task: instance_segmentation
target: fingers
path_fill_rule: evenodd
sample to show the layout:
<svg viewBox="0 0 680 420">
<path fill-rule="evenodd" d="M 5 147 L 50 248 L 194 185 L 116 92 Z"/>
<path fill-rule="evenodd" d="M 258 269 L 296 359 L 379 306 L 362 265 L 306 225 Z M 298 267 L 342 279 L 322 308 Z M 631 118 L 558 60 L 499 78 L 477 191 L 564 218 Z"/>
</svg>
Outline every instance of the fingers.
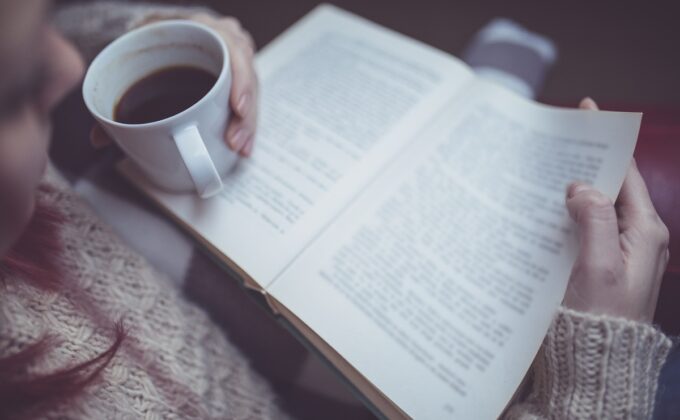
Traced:
<svg viewBox="0 0 680 420">
<path fill-rule="evenodd" d="M 593 110 L 597 110 L 599 109 L 596 103 L 592 98 L 588 97 L 585 98 L 580 101 L 579 106 L 580 109 Z"/>
<path fill-rule="evenodd" d="M 245 156 L 250 155 L 256 128 L 257 116 L 257 96 L 258 92 L 257 79 L 252 62 L 252 49 L 241 41 L 238 47 L 230 47 L 232 52 L 230 57 L 232 73 L 232 89 L 229 100 L 231 108 L 234 112 L 226 133 L 226 139 L 231 149 Z"/>
<path fill-rule="evenodd" d="M 645 183 L 637 167 L 634 158 L 629 167 L 616 203 L 618 211 L 622 218 L 632 218 L 640 216 L 644 217 L 657 214 L 655 210 Z"/>
<path fill-rule="evenodd" d="M 242 28 L 238 20 L 230 17 L 217 19 L 204 16 L 200 16 L 196 19 L 210 26 L 220 33 L 229 49 L 232 78 L 232 84 L 230 96 L 228 100 L 233 113 L 228 127 L 225 133 L 225 139 L 229 147 L 243 156 L 249 156 L 253 148 L 257 119 L 258 81 L 253 62 L 255 44 L 249 33 Z"/>
<path fill-rule="evenodd" d="M 232 18 L 225 18 L 220 20 L 221 31 L 225 36 L 225 40 L 229 48 L 232 74 L 232 87 L 229 100 L 231 107 L 237 116 L 243 119 L 246 124 L 253 121 L 248 121 L 248 117 L 256 111 L 257 87 L 258 82 L 253 64 L 254 50 L 254 43 L 251 36 L 244 30 L 236 19 Z"/>
<path fill-rule="evenodd" d="M 226 139 L 231 148 L 243 156 L 249 156 L 252 151 L 257 119 L 257 95 L 258 91 L 257 80 L 252 59 L 254 50 L 242 39 L 238 39 L 230 49 L 231 53 L 232 83 L 232 89 L 229 100 L 234 113 L 226 133 Z"/>
<path fill-rule="evenodd" d="M 102 129 L 100 125 L 95 123 L 91 129 L 90 134 L 90 142 L 92 146 L 96 149 L 100 149 L 107 146 L 112 143 L 113 140 L 109 137 L 107 133 Z"/>
<path fill-rule="evenodd" d="M 637 167 L 635 160 L 633 160 L 628 170 L 616 203 L 616 208 L 617 212 L 620 217 L 620 224 L 624 229 L 633 224 L 639 223 L 641 219 L 648 219 L 654 224 L 658 218 L 645 183 Z M 599 109 L 596 103 L 591 98 L 586 97 L 579 104 L 579 109 L 595 110 Z"/>
<path fill-rule="evenodd" d="M 236 114 L 232 115 L 230 122 L 225 134 L 228 145 L 233 151 L 237 152 L 242 156 L 247 157 L 251 155 L 254 143 L 256 123 L 256 111 L 244 118 L 241 117 Z"/>
<path fill-rule="evenodd" d="M 241 117 L 246 117 L 250 112 L 254 111 L 255 98 L 257 87 L 257 79 L 253 65 L 253 51 L 249 45 L 241 38 L 231 42 L 230 49 L 230 56 L 232 75 L 232 91 L 230 97 L 230 104 L 233 110 Z"/>
<path fill-rule="evenodd" d="M 225 140 L 230 149 L 244 156 L 249 156 L 253 148 L 257 119 L 258 81 L 253 62 L 255 44 L 250 34 L 244 30 L 238 20 L 232 17 L 215 18 L 214 16 L 203 14 L 192 16 L 192 20 L 205 24 L 219 33 L 229 49 L 232 83 L 231 92 L 228 101 L 233 112 L 225 134 Z"/>
<path fill-rule="evenodd" d="M 669 236 L 668 229 L 657 213 L 655 209 L 644 181 L 633 159 L 626 175 L 616 205 L 621 230 L 631 246 L 624 247 L 625 249 L 639 247 L 636 255 L 650 255 L 645 258 L 653 260 L 656 253 L 666 254 L 668 250 Z M 664 269 L 667 261 L 662 261 Z"/>
<path fill-rule="evenodd" d="M 566 204 L 571 218 L 576 222 L 578 229 L 580 252 L 578 260 L 579 268 L 587 277 L 596 276 L 603 276 L 609 277 L 615 273 L 611 272 L 610 267 L 615 267 L 622 258 L 620 249 L 618 221 L 614 206 L 610 199 L 587 184 L 575 183 L 568 187 Z"/>
</svg>

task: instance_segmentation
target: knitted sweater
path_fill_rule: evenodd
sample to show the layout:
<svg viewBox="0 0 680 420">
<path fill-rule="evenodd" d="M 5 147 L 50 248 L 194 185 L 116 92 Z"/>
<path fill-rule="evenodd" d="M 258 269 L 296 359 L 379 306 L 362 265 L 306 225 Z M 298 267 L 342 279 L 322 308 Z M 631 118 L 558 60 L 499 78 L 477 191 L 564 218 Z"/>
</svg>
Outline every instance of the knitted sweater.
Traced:
<svg viewBox="0 0 680 420">
<path fill-rule="evenodd" d="M 553 321 L 532 368 L 530 393 L 524 400 L 509 409 L 506 418 L 527 420 L 544 419 L 650 419 L 653 415 L 658 376 L 671 347 L 671 340 L 651 325 L 618 318 L 591 315 L 561 308 Z"/>
<path fill-rule="evenodd" d="M 46 335 L 54 338 L 55 347 L 31 369 L 36 373 L 47 373 L 88 360 L 106 350 L 112 343 L 111 326 L 120 319 L 128 330 L 128 336 L 97 382 L 88 387 L 76 400 L 57 407 L 46 415 L 50 418 L 139 418 L 158 419 L 187 418 L 228 418 L 233 419 L 284 418 L 267 383 L 252 370 L 243 354 L 229 342 L 221 331 L 202 310 L 185 299 L 177 287 L 119 240 L 108 227 L 102 224 L 54 171 L 49 170 L 46 181 L 51 188 L 41 194 L 41 201 L 65 215 L 67 220 L 61 232 L 64 249 L 61 261 L 66 268 L 67 288 L 59 292 L 46 292 L 32 286 L 22 279 L 6 275 L 0 277 L 0 358 L 15 354 Z"/>
<path fill-rule="evenodd" d="M 187 418 L 285 418 L 266 383 L 250 369 L 246 359 L 200 309 L 187 301 L 176 287 L 118 239 L 87 207 L 54 172 L 49 171 L 46 181 L 55 188 L 43 198 L 61 210 L 69 219 L 62 232 L 65 249 L 63 260 L 79 291 L 45 292 L 30 286 L 20 279 L 8 277 L 0 278 L 0 357 L 14 354 L 48 332 L 59 339 L 55 348 L 32 369 L 39 373 L 74 364 L 99 354 L 111 344 L 110 325 L 121 318 L 130 330 L 128 339 L 102 374 L 101 380 L 91 386 L 75 402 L 56 407 L 47 416 L 51 418 Z M 670 340 L 650 325 L 601 316 L 597 317 L 562 309 L 555 318 L 534 364 L 528 394 L 509 408 L 506 417 L 512 419 L 573 418 L 642 419 L 651 418 L 659 372 L 670 347 Z M 120 8 L 111 3 L 100 3 L 89 7 L 73 8 L 57 16 L 58 25 L 91 58 L 103 44 L 153 14 L 180 16 L 186 10 L 135 5 Z M 82 296 L 91 303 L 84 306 Z"/>
</svg>

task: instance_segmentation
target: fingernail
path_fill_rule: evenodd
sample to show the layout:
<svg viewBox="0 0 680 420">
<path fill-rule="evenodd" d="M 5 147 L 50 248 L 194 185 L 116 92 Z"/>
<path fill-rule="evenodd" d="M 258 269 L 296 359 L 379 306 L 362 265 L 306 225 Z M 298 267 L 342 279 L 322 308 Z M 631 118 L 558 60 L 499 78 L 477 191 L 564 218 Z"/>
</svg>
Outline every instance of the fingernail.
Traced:
<svg viewBox="0 0 680 420">
<path fill-rule="evenodd" d="M 245 93 L 241 95 L 237 104 L 237 108 L 236 110 L 241 116 L 245 115 L 248 109 L 250 99 L 250 95 L 249 93 Z"/>
<path fill-rule="evenodd" d="M 244 145 L 247 140 L 248 136 L 247 134 L 248 134 L 244 128 L 240 128 L 235 134 L 232 139 L 231 142 L 232 149 L 235 151 L 239 151 Z"/>
</svg>

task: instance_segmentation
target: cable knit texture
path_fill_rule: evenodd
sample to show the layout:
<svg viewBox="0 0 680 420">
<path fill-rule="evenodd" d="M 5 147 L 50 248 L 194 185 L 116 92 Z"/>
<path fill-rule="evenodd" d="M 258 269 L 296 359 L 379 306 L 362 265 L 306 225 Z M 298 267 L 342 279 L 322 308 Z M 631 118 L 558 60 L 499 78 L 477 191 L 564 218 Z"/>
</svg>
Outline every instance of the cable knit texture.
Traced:
<svg viewBox="0 0 680 420">
<path fill-rule="evenodd" d="M 98 380 L 75 400 L 47 412 L 47 418 L 141 418 L 152 419 L 197 418 L 245 419 L 258 418 L 284 418 L 267 383 L 252 370 L 243 354 L 231 344 L 204 312 L 187 301 L 168 279 L 153 270 L 143 258 L 129 249 L 105 226 L 89 210 L 51 169 L 47 177 L 54 190 L 42 195 L 43 201 L 62 212 L 68 219 L 61 232 L 65 249 L 62 260 L 67 269 L 67 283 L 72 286 L 58 292 L 45 292 L 29 285 L 22 279 L 10 277 L 0 278 L 0 358 L 16 353 L 46 334 L 55 338 L 56 346 L 31 369 L 34 373 L 48 373 L 90 359 L 108 348 L 112 343 L 111 326 L 121 318 L 130 334 Z"/>
<path fill-rule="evenodd" d="M 671 340 L 651 325 L 612 317 L 588 315 L 562 308 L 557 315 L 550 328 L 534 364 L 531 392 L 526 401 L 513 407 L 507 415 L 507 419 L 652 419 L 659 373 L 671 346 Z"/>
</svg>

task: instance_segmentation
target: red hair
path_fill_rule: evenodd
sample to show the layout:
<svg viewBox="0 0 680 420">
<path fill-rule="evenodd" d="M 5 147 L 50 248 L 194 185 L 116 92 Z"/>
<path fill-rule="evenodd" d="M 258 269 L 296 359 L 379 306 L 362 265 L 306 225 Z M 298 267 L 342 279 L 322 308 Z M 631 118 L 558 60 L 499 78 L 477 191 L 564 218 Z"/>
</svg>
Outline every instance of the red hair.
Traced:
<svg viewBox="0 0 680 420">
<path fill-rule="evenodd" d="M 0 259 L 0 276 L 19 276 L 39 288 L 49 290 L 57 290 L 63 278 L 63 268 L 59 261 L 63 248 L 59 234 L 60 228 L 64 222 L 64 217 L 60 212 L 44 204 L 37 204 L 35 211 L 30 223 L 20 238 L 10 251 Z"/>
<path fill-rule="evenodd" d="M 114 340 L 109 348 L 90 360 L 49 373 L 40 375 L 28 375 L 27 369 L 57 344 L 52 336 L 45 336 L 17 353 L 0 359 L 0 419 L 35 417 L 54 404 L 75 397 L 98 378 L 103 369 L 107 366 L 120 347 L 125 337 L 124 328 L 120 322 L 114 325 Z M 64 270 L 59 261 L 63 248 L 59 233 L 65 219 L 57 210 L 39 203 L 31 222 L 22 236 L 9 253 L 0 260 L 0 286 L 5 276 L 15 276 L 23 279 L 34 287 L 46 290 L 58 290 L 64 287 Z"/>
</svg>

